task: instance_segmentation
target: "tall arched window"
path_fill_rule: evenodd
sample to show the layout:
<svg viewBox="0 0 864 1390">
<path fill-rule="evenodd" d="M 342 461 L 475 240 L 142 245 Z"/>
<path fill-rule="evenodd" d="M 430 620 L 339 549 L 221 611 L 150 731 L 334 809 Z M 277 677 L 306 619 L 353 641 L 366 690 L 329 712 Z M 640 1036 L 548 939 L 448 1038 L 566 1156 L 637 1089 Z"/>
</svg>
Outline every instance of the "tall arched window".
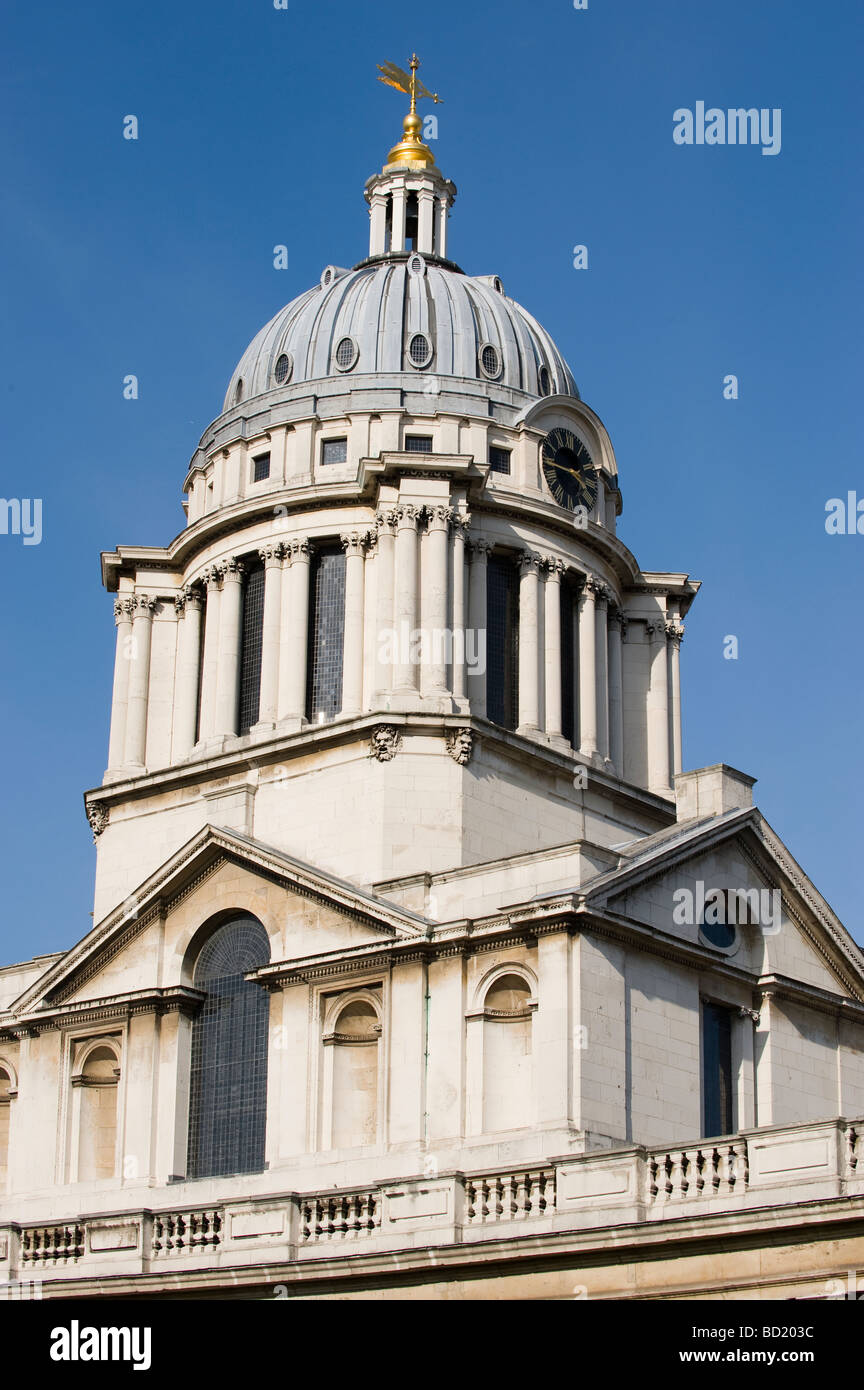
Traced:
<svg viewBox="0 0 864 1390">
<path fill-rule="evenodd" d="M 332 1113 L 330 1147 L 347 1148 L 375 1144 L 377 1137 L 379 1066 L 379 1038 L 381 1030 L 377 1011 L 368 999 L 360 998 L 347 1003 L 338 1013 L 333 1031 L 323 1039 L 332 1050 L 329 1060 L 332 1067 Z"/>
<path fill-rule="evenodd" d="M 7 1183 L 11 1106 L 11 1093 L 13 1089 L 13 1080 L 7 1068 L 0 1065 L 0 1193 L 5 1192 Z"/>
<path fill-rule="evenodd" d="M 483 1031 L 483 1130 L 489 1132 L 529 1126 L 533 1121 L 533 1061 L 531 992 L 527 982 L 520 974 L 506 974 L 496 978 L 487 991 L 484 1002 Z"/>
<path fill-rule="evenodd" d="M 513 558 L 508 555 L 493 554 L 489 557 L 487 572 L 487 712 L 489 720 L 506 728 L 516 729 L 518 715 L 519 576 Z"/>
<path fill-rule="evenodd" d="M 251 561 L 247 563 L 244 582 L 240 671 L 239 710 L 238 730 L 241 735 L 248 733 L 253 724 L 257 723 L 259 712 L 262 650 L 265 571 L 262 561 Z"/>
<path fill-rule="evenodd" d="M 339 545 L 318 547 L 313 556 L 310 577 L 309 642 L 307 673 L 307 718 L 313 723 L 334 718 L 341 708 L 345 601 L 346 554 Z"/>
<path fill-rule="evenodd" d="M 80 1182 L 115 1177 L 117 1162 L 117 1104 L 120 1069 L 118 1056 L 113 1046 L 106 1042 L 97 1045 L 86 1052 L 81 1068 L 73 1078 L 73 1085 L 79 1088 L 77 1177 Z"/>
<path fill-rule="evenodd" d="M 269 996 L 263 988 L 243 976 L 270 962 L 269 939 L 263 926 L 249 915 L 221 925 L 203 947 L 194 972 L 193 985 L 207 994 L 193 1025 L 190 1084 L 190 1114 L 187 1175 L 192 1178 L 262 1171 L 264 1166 L 265 1146 Z"/>
</svg>

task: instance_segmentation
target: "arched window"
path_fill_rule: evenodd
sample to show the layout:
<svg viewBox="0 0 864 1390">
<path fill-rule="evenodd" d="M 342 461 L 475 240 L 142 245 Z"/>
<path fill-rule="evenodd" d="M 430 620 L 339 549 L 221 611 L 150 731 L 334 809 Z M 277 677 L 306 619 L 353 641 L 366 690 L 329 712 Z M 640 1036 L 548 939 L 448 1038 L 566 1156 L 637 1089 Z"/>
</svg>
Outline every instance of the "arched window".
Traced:
<svg viewBox="0 0 864 1390">
<path fill-rule="evenodd" d="M 506 728 L 516 729 L 518 715 L 519 576 L 513 558 L 507 555 L 492 554 L 489 558 L 487 572 L 487 713 L 489 720 Z"/>
<path fill-rule="evenodd" d="M 378 1053 L 380 1030 L 377 1010 L 367 998 L 358 998 L 346 1004 L 338 1013 L 333 1031 L 324 1037 L 325 1044 L 331 1048 L 331 1125 L 330 1148 L 348 1148 L 375 1144 L 377 1137 L 379 1068 Z"/>
<path fill-rule="evenodd" d="M 120 1069 L 118 1056 L 114 1047 L 108 1042 L 98 1044 L 87 1051 L 79 1070 L 73 1077 L 73 1085 L 79 1089 L 77 1179 L 82 1182 L 115 1177 L 117 1164 L 117 1104 Z"/>
<path fill-rule="evenodd" d="M 219 927 L 203 946 L 194 974 L 193 985 L 207 994 L 193 1025 L 190 1084 L 190 1114 L 187 1175 L 192 1178 L 262 1171 L 264 1166 L 265 1145 L 269 996 L 258 984 L 244 979 L 244 975 L 270 962 L 269 939 L 263 926 L 253 917 L 240 917 Z"/>
<path fill-rule="evenodd" d="M 241 735 L 248 733 L 253 724 L 257 723 L 259 712 L 262 650 L 265 571 L 261 560 L 247 563 L 244 582 L 240 668 L 239 713 L 238 729 Z"/>
<path fill-rule="evenodd" d="M 0 1193 L 5 1192 L 7 1183 L 11 1106 L 12 1092 L 14 1088 L 13 1080 L 8 1069 L 0 1064 Z"/>
<path fill-rule="evenodd" d="M 531 991 L 526 979 L 514 973 L 498 976 L 486 991 L 483 1015 L 483 1131 L 490 1132 L 525 1127 L 533 1123 L 533 1075 Z"/>
<path fill-rule="evenodd" d="M 319 547 L 313 555 L 310 574 L 309 641 L 307 673 L 307 717 L 313 724 L 334 718 L 341 709 L 345 602 L 346 554 L 340 545 Z"/>
</svg>

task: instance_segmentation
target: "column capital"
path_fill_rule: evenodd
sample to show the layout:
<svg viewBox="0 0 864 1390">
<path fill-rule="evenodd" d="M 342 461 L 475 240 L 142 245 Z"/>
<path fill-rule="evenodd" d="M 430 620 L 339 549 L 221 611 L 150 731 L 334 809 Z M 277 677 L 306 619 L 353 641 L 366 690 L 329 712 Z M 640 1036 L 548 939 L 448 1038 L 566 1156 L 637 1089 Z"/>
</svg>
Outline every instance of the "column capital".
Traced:
<svg viewBox="0 0 864 1390">
<path fill-rule="evenodd" d="M 281 566 L 285 550 L 284 545 L 280 542 L 276 542 L 259 548 L 258 553 L 260 559 L 266 568 L 272 568 Z"/>
<path fill-rule="evenodd" d="M 241 582 L 246 569 L 244 563 L 235 557 L 228 557 L 219 567 L 223 581 L 223 583 L 229 581 L 239 583 Z"/>
<path fill-rule="evenodd" d="M 423 516 L 423 508 L 411 503 L 400 503 L 396 510 L 398 529 L 415 529 Z"/>
<path fill-rule="evenodd" d="M 214 564 L 209 566 L 203 570 L 200 577 L 202 582 L 206 587 L 208 591 L 214 591 L 219 588 L 221 581 L 221 571 L 219 566 Z"/>
<path fill-rule="evenodd" d="M 386 508 L 377 512 L 375 518 L 376 527 L 379 533 L 385 532 L 390 535 L 394 535 L 397 525 L 398 518 L 396 508 Z"/>
<path fill-rule="evenodd" d="M 566 565 L 563 560 L 555 557 L 548 556 L 544 556 L 542 560 L 542 566 L 547 576 L 547 581 L 559 582 L 566 569 Z"/>
<path fill-rule="evenodd" d="M 468 543 L 469 554 L 472 563 L 480 563 L 485 564 L 493 548 L 491 542 L 479 537 Z"/>
<path fill-rule="evenodd" d="M 426 519 L 429 531 L 442 531 L 447 532 L 455 514 L 450 507 L 440 505 L 425 508 Z"/>
<path fill-rule="evenodd" d="M 340 543 L 348 556 L 358 556 L 362 558 L 368 538 L 367 533 L 359 532 L 352 532 L 340 534 Z"/>
<path fill-rule="evenodd" d="M 659 619 L 655 620 L 649 620 L 646 624 L 646 631 L 651 641 L 658 642 L 665 642 L 666 636 L 666 623 L 664 619 Z"/>
<path fill-rule="evenodd" d="M 129 597 L 115 600 L 114 607 L 114 612 L 115 622 L 118 626 L 125 621 L 131 621 L 135 606 L 134 599 Z"/>
<path fill-rule="evenodd" d="M 132 600 L 132 604 L 134 616 L 142 617 L 140 616 L 152 617 L 157 603 L 156 599 L 145 594 L 136 594 Z"/>
<path fill-rule="evenodd" d="M 538 573 L 542 562 L 542 558 L 538 553 L 525 550 L 518 553 L 517 559 L 521 576 L 534 573 Z"/>
<path fill-rule="evenodd" d="M 665 623 L 665 631 L 668 638 L 677 646 L 679 646 L 685 634 L 685 626 L 676 620 L 672 620 Z"/>
<path fill-rule="evenodd" d="M 471 516 L 454 510 L 451 513 L 451 522 L 454 535 L 461 536 L 463 540 L 467 541 L 467 537 L 471 524 Z"/>
</svg>

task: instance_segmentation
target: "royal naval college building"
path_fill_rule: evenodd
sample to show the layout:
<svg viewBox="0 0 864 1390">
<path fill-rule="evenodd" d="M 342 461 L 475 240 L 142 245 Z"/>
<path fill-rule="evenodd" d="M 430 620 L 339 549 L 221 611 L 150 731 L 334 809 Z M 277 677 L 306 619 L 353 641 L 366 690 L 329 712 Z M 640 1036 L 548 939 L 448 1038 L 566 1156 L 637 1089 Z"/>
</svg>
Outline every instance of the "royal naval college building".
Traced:
<svg viewBox="0 0 864 1390">
<path fill-rule="evenodd" d="M 92 928 L 67 951 L 0 968 L 0 1280 L 40 1281 L 43 1297 L 601 1298 L 815 1298 L 864 1261 L 864 955 L 753 803 L 753 778 L 724 765 L 684 771 L 679 648 L 698 584 L 682 572 L 644 572 L 618 532 L 623 499 L 611 440 L 551 338 L 493 274 L 470 276 L 453 260 L 449 224 L 456 194 L 408 116 L 403 139 L 368 185 L 369 253 L 351 269 L 331 265 L 252 339 L 187 469 L 185 527 L 170 545 L 122 545 L 101 557 L 117 638 L 107 771 L 85 799 L 98 851 Z"/>
</svg>

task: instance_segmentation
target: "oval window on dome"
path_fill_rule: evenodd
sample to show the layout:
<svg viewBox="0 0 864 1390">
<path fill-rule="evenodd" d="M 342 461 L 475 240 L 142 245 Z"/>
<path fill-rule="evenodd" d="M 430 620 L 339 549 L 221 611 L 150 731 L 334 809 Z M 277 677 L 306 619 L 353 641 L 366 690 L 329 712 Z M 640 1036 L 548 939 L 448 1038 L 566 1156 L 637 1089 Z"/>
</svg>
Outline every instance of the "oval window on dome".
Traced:
<svg viewBox="0 0 864 1390">
<path fill-rule="evenodd" d="M 339 342 L 336 349 L 335 360 L 337 368 L 341 371 L 351 370 L 356 363 L 359 353 L 356 342 L 351 337 L 344 337 Z"/>
<path fill-rule="evenodd" d="M 545 365 L 540 367 L 538 377 L 540 395 L 547 396 L 551 394 L 551 379 L 548 369 Z"/>
<path fill-rule="evenodd" d="M 424 274 L 426 269 L 426 262 L 420 254 L 415 253 L 409 257 L 407 264 L 407 269 L 410 274 L 419 276 Z"/>
<path fill-rule="evenodd" d="M 418 369 L 422 369 L 429 365 L 432 357 L 432 346 L 425 334 L 418 332 L 411 337 L 408 348 L 408 355 L 411 365 Z"/>
<path fill-rule="evenodd" d="M 284 353 L 278 357 L 274 371 L 274 379 L 278 385 L 284 384 L 290 380 L 293 365 L 291 356 Z"/>
<path fill-rule="evenodd" d="M 244 385 L 242 377 L 237 379 L 234 396 L 234 403 L 236 404 L 243 400 L 243 395 Z"/>
<path fill-rule="evenodd" d="M 483 372 L 489 379 L 495 379 L 500 375 L 501 365 L 498 351 L 492 344 L 486 343 L 481 348 L 479 356 L 480 364 Z"/>
</svg>

